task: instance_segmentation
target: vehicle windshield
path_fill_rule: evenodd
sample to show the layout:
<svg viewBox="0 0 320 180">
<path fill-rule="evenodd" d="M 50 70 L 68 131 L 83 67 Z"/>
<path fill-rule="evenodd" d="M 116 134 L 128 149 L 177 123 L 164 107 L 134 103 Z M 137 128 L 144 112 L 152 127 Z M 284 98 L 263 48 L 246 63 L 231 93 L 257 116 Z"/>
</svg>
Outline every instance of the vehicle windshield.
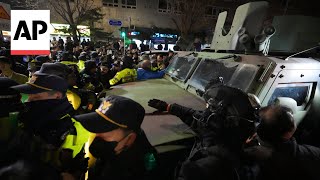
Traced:
<svg viewBox="0 0 320 180">
<path fill-rule="evenodd" d="M 169 66 L 166 71 L 167 74 L 180 80 L 183 81 L 187 78 L 187 76 L 192 68 L 196 62 L 196 59 L 193 54 L 188 56 L 181 57 L 175 56 L 173 60 L 173 61 Z"/>
<path fill-rule="evenodd" d="M 259 67 L 249 64 L 243 64 L 236 62 L 232 59 L 218 59 L 214 60 L 210 59 L 204 59 L 199 65 L 190 79 L 190 85 L 200 90 L 204 91 L 206 86 L 210 80 L 215 79 L 222 77 L 225 84 L 226 84 L 232 87 L 236 87 L 246 91 L 253 80 L 259 68 Z"/>
</svg>

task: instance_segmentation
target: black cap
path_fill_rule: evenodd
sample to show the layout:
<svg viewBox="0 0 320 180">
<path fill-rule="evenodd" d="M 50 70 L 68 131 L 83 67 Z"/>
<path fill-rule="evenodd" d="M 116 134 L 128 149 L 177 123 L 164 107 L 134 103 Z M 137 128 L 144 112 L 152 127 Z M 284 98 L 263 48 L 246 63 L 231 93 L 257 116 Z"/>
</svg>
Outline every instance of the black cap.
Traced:
<svg viewBox="0 0 320 180">
<path fill-rule="evenodd" d="M 1 50 L 0 51 L 0 56 L 11 57 L 10 49 L 3 49 Z"/>
<path fill-rule="evenodd" d="M 108 132 L 120 128 L 131 130 L 138 132 L 139 131 L 145 115 L 145 111 L 143 107 L 138 103 L 128 98 L 120 96 L 111 95 L 107 97 L 103 101 L 98 109 L 96 109 L 96 112 L 80 115 L 73 117 L 76 119 L 89 131 L 95 133 L 99 133 Z"/>
<path fill-rule="evenodd" d="M 61 57 L 60 61 L 73 61 L 73 55 L 71 53 L 67 52 L 63 52 Z"/>
<path fill-rule="evenodd" d="M 94 60 L 89 60 L 85 62 L 85 69 L 89 70 L 93 68 L 96 68 L 97 66 Z"/>
<path fill-rule="evenodd" d="M 42 64 L 51 60 L 50 59 L 48 56 L 44 55 L 39 55 L 41 56 L 38 56 L 34 59 L 28 62 L 28 66 L 27 70 L 30 71 L 36 71 L 40 70 Z"/>
<path fill-rule="evenodd" d="M 40 55 L 36 57 L 35 60 L 35 61 L 43 63 L 47 62 L 51 61 L 50 60 L 49 56 L 45 55 Z"/>
<path fill-rule="evenodd" d="M 122 59 L 123 65 L 122 63 L 122 67 L 123 69 L 128 68 L 132 68 L 134 63 L 132 57 L 126 56 Z"/>
<path fill-rule="evenodd" d="M 40 70 L 42 63 L 34 61 L 33 59 L 32 61 L 28 62 L 28 65 L 27 70 L 30 71 L 34 72 Z"/>
<path fill-rule="evenodd" d="M 2 62 L 8 64 L 12 64 L 13 63 L 12 60 L 11 60 L 8 58 L 4 56 L 0 56 L 0 62 Z"/>
<path fill-rule="evenodd" d="M 35 75 L 55 75 L 63 78 L 66 79 L 67 77 L 71 72 L 72 71 L 70 67 L 62 63 L 57 62 L 55 63 L 46 63 L 42 64 L 41 69 L 39 71 L 35 72 Z"/>
<path fill-rule="evenodd" d="M 96 51 L 92 51 L 91 54 L 91 58 L 97 58 L 98 57 L 98 53 Z"/>
<path fill-rule="evenodd" d="M 19 85 L 18 83 L 11 79 L 6 77 L 0 77 L 0 96 L 3 95 L 10 95 L 20 93 L 16 91 L 14 91 L 11 89 L 9 88 L 12 86 Z"/>
<path fill-rule="evenodd" d="M 78 60 L 86 61 L 86 56 L 84 55 L 80 55 L 78 58 Z"/>
<path fill-rule="evenodd" d="M 101 66 L 105 66 L 109 68 L 109 69 L 112 68 L 112 62 L 104 60 L 105 61 L 101 61 Z"/>
<path fill-rule="evenodd" d="M 2 115 L 7 115 L 8 112 L 13 112 L 21 110 L 23 107 L 23 105 L 21 101 L 21 96 L 19 92 L 11 88 L 13 86 L 15 86 L 19 84 L 13 80 L 6 77 L 0 77 L 0 117 L 4 116 Z"/>
<path fill-rule="evenodd" d="M 25 84 L 20 85 L 11 87 L 22 93 L 27 94 L 35 94 L 43 92 L 51 91 L 56 90 L 54 91 L 66 92 L 68 87 L 68 84 L 66 80 L 58 76 L 54 75 L 38 75 L 34 74 L 29 81 Z"/>
</svg>

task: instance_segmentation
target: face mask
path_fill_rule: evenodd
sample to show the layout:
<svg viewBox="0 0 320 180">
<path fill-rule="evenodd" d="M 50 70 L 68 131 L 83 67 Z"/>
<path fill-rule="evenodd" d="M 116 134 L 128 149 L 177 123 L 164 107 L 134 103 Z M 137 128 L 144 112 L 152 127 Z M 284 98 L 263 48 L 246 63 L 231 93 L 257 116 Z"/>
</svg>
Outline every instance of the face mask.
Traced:
<svg viewBox="0 0 320 180">
<path fill-rule="evenodd" d="M 104 141 L 103 139 L 99 138 L 95 138 L 93 142 L 91 144 L 89 148 L 89 150 L 92 155 L 97 158 L 106 159 L 110 159 L 110 158 L 115 156 L 115 152 L 114 150 L 118 143 L 119 142 L 114 141 L 110 142 Z"/>
<path fill-rule="evenodd" d="M 103 140 L 104 139 L 98 138 L 96 137 L 91 144 L 89 148 L 90 153 L 95 157 L 97 158 L 106 159 L 111 159 L 111 158 L 116 156 L 114 149 L 118 144 L 120 142 L 128 136 L 129 135 L 127 135 L 118 142 L 116 141 L 112 141 L 108 142 Z M 126 148 L 125 146 L 124 148 Z"/>
</svg>

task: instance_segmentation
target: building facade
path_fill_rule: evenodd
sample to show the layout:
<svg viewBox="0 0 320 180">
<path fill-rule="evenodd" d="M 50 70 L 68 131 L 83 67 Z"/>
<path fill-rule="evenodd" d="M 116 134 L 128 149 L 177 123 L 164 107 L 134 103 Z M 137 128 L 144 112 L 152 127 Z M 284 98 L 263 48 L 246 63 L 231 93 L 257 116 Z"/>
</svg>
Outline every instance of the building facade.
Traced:
<svg viewBox="0 0 320 180">
<path fill-rule="evenodd" d="M 153 33 L 161 33 L 170 32 L 179 33 L 178 28 L 172 19 L 177 16 L 179 16 L 179 9 L 172 7 L 172 2 L 184 3 L 188 3 L 188 0 L 93 0 L 95 6 L 102 8 L 102 12 L 104 16 L 99 22 L 84 24 L 81 25 L 92 25 L 96 28 L 100 28 L 107 32 L 112 32 L 115 37 L 120 37 L 120 26 L 109 25 L 109 21 L 114 20 L 121 21 L 123 27 L 132 27 L 138 29 L 146 29 Z M 316 11 L 316 2 L 311 0 L 302 1 L 296 0 L 266 0 L 270 3 L 269 20 L 272 21 L 272 16 L 277 15 L 302 14 L 302 15 L 319 16 L 320 11 Z M 212 35 L 219 12 L 228 11 L 227 24 L 231 25 L 236 8 L 240 5 L 254 0 L 215 0 L 212 4 L 207 4 L 204 11 L 207 22 L 206 26 L 201 26 L 198 30 L 210 35 Z M 51 9 L 51 22 L 59 24 L 67 24 L 55 11 L 46 0 L 2 0 L 10 4 L 11 4 L 12 9 Z M 71 4 L 74 0 L 70 0 Z"/>
</svg>

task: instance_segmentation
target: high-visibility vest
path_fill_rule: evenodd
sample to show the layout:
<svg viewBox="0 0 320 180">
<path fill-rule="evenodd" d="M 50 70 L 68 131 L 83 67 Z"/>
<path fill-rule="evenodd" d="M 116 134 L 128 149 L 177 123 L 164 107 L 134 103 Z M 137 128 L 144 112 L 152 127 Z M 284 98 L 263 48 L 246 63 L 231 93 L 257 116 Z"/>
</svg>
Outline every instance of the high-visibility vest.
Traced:
<svg viewBox="0 0 320 180">
<path fill-rule="evenodd" d="M 73 106 L 74 110 L 76 110 L 80 107 L 81 103 L 81 98 L 75 93 L 68 89 L 66 93 L 67 98 L 70 104 Z"/>
<path fill-rule="evenodd" d="M 31 153 L 32 157 L 42 161 L 43 162 L 50 164 L 55 167 L 59 169 L 64 166 L 63 162 L 64 158 L 61 157 L 62 152 L 66 150 L 67 154 L 68 154 L 68 158 L 75 158 L 78 154 L 83 157 L 88 152 L 84 150 L 88 145 L 89 136 L 90 134 L 79 122 L 72 118 L 68 114 L 63 117 L 59 120 L 71 120 L 73 124 L 75 131 L 70 131 L 65 135 L 64 141 L 60 147 L 55 147 L 45 142 L 41 137 L 32 135 L 28 150 L 29 149 L 27 153 Z"/>
<path fill-rule="evenodd" d="M 77 64 L 79 72 L 83 70 L 84 68 L 85 70 L 85 61 L 81 60 L 79 60 Z"/>
<path fill-rule="evenodd" d="M 116 74 L 110 81 L 109 79 L 110 86 L 115 85 L 120 82 L 124 83 L 128 82 L 132 82 L 137 80 L 137 73 L 136 69 L 131 69 L 128 68 L 124 69 L 117 73 Z"/>
<path fill-rule="evenodd" d="M 76 134 L 69 134 L 67 135 L 65 140 L 61 147 L 61 149 L 71 149 L 73 153 L 73 158 L 81 151 L 84 146 L 88 141 L 90 133 L 90 132 L 85 129 L 81 124 L 81 123 L 77 121 L 73 118 L 71 118 L 71 119 L 76 130 Z"/>
</svg>

